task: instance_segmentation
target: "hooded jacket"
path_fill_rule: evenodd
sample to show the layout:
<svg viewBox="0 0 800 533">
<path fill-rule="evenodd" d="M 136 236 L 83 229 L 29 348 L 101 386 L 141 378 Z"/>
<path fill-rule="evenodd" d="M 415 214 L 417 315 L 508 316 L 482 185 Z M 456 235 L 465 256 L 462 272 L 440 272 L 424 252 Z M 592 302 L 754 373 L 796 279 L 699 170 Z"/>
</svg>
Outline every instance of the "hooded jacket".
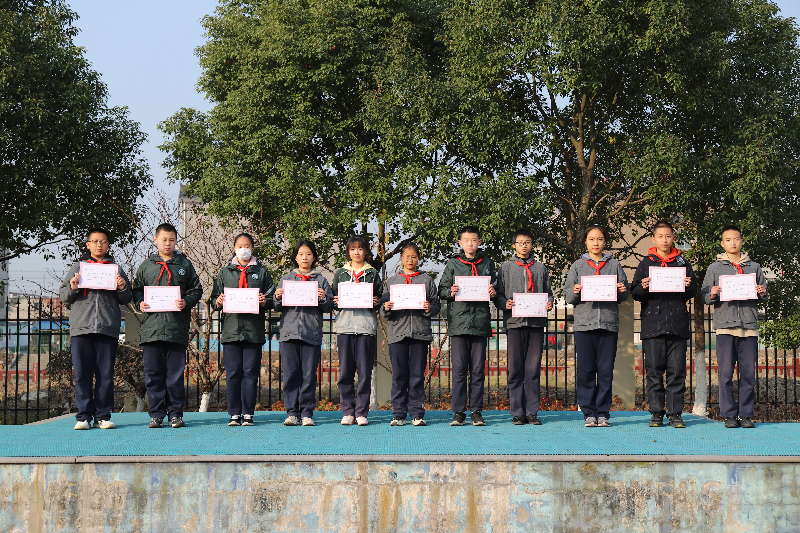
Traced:
<svg viewBox="0 0 800 533">
<path fill-rule="evenodd" d="M 758 330 L 758 305 L 767 301 L 769 297 L 768 293 L 753 300 L 721 301 L 718 294 L 714 299 L 710 297 L 711 287 L 719 285 L 719 276 L 724 275 L 738 275 L 738 270 L 728 258 L 727 254 L 723 253 L 717 256 L 717 260 L 709 266 L 703 282 L 701 293 L 705 305 L 714 305 L 714 325 L 716 329 L 740 328 L 754 330 Z M 740 266 L 744 274 L 756 273 L 756 284 L 766 287 L 767 281 L 759 264 L 750 260 L 746 253 L 742 252 Z"/>
<path fill-rule="evenodd" d="M 343 308 L 335 307 L 338 311 L 335 327 L 337 334 L 376 335 L 377 330 L 376 305 L 372 309 L 360 308 Z M 332 292 L 335 297 L 339 294 L 338 287 L 340 283 L 355 282 L 355 274 L 360 274 L 359 283 L 371 283 L 373 287 L 373 296 L 380 298 L 382 285 L 379 273 L 373 266 L 365 262 L 361 268 L 355 270 L 348 261 L 343 267 L 336 270 L 333 277 Z"/>
<path fill-rule="evenodd" d="M 333 309 L 333 294 L 329 283 L 318 270 L 309 274 L 309 281 L 316 281 L 319 287 L 325 291 L 325 298 L 315 307 L 283 306 L 282 301 L 273 296 L 273 304 L 276 311 L 281 312 L 280 325 L 280 341 L 299 340 L 314 345 L 323 345 L 323 313 L 330 313 Z M 297 271 L 293 270 L 280 279 L 277 289 L 283 288 L 283 281 L 302 281 Z"/>
<path fill-rule="evenodd" d="M 547 317 L 512 317 L 512 310 L 506 309 L 507 300 L 512 300 L 514 293 L 528 293 L 529 276 L 527 268 L 516 263 L 518 262 L 528 265 L 533 275 L 534 293 L 546 293 L 551 304 L 554 300 L 547 269 L 543 264 L 535 260 L 533 255 L 525 259 L 519 258 L 515 254 L 500 266 L 497 276 L 497 295 L 495 299 L 496 306 L 503 311 L 504 324 L 506 328 L 536 327 L 547 327 Z"/>
<path fill-rule="evenodd" d="M 179 286 L 181 295 L 186 304 L 184 310 L 168 312 L 144 312 L 141 325 L 141 343 L 161 341 L 188 345 L 191 316 L 191 311 L 200 301 L 203 291 L 201 282 L 191 262 L 184 254 L 176 252 L 171 258 L 165 261 L 159 254 L 152 254 L 138 267 L 133 286 L 133 299 L 137 307 L 144 299 L 144 286 Z M 165 262 L 167 268 L 162 272 L 163 266 L 156 262 Z"/>
<path fill-rule="evenodd" d="M 478 276 L 489 276 L 491 285 L 496 285 L 495 265 L 492 260 L 479 251 L 474 258 L 468 259 L 462 251 L 459 255 L 450 259 L 445 266 L 439 286 L 439 299 L 447 304 L 446 315 L 448 322 L 448 336 L 470 335 L 490 337 L 492 333 L 490 310 L 489 302 L 476 302 L 456 301 L 451 294 L 451 289 L 455 282 L 455 276 L 471 276 L 473 271 L 470 265 L 474 265 Z M 464 260 L 466 264 L 459 260 Z"/>
<path fill-rule="evenodd" d="M 71 336 L 76 336 L 90 334 L 101 334 L 115 338 L 119 337 L 121 325 L 121 311 L 120 306 L 128 303 L 132 300 L 131 285 L 124 270 L 118 267 L 118 274 L 124 278 L 126 283 L 125 289 L 121 290 L 71 289 L 70 281 L 79 270 L 81 262 L 86 262 L 93 257 L 87 253 L 69 268 L 65 277 L 60 285 L 59 296 L 70 310 L 69 320 Z M 115 264 L 113 257 L 107 255 L 103 260 Z"/>
<path fill-rule="evenodd" d="M 384 304 L 390 300 L 391 285 L 402 285 L 406 283 L 406 278 L 399 273 L 388 278 L 384 286 L 384 291 L 379 303 L 381 316 L 387 319 L 387 340 L 389 344 L 397 343 L 406 338 L 431 342 L 433 338 L 431 326 L 431 317 L 439 314 L 441 307 L 435 282 L 428 274 L 422 273 L 420 275 L 409 278 L 411 284 L 420 284 L 425 286 L 426 298 L 431 307 L 429 312 L 413 309 L 385 311 Z"/>
<path fill-rule="evenodd" d="M 574 331 L 587 331 L 602 329 L 614 332 L 619 332 L 619 323 L 618 304 L 625 301 L 628 297 L 628 291 L 621 293 L 617 292 L 617 301 L 597 301 L 585 302 L 581 301 L 581 294 L 574 294 L 574 286 L 581 283 L 581 277 L 595 275 L 595 269 L 586 262 L 591 260 L 594 265 L 599 264 L 591 259 L 587 252 L 581 258 L 573 263 L 568 272 L 565 282 L 563 293 L 565 302 L 573 305 Z M 626 275 L 619 262 L 608 253 L 603 253 L 602 261 L 607 262 L 599 271 L 599 275 L 617 275 L 617 281 L 628 287 L 628 281 Z"/>
<path fill-rule="evenodd" d="M 641 338 L 646 339 L 658 337 L 664 335 L 672 335 L 687 339 L 691 337 L 690 316 L 685 304 L 697 294 L 697 281 L 693 270 L 689 262 L 680 255 L 680 251 L 673 248 L 668 258 L 661 258 L 657 252 L 657 248 L 653 247 L 649 251 L 649 255 L 642 260 L 636 270 L 631 287 L 631 294 L 634 300 L 641 302 Z M 666 267 L 685 268 L 687 277 L 691 278 L 690 286 L 682 292 L 653 292 L 642 287 L 642 280 L 650 276 L 650 267 Z"/>
<path fill-rule="evenodd" d="M 260 293 L 264 294 L 266 298 L 266 305 L 260 306 L 258 314 L 232 313 L 221 313 L 221 327 L 220 342 L 224 343 L 242 341 L 262 345 L 266 342 L 265 327 L 266 320 L 265 315 L 268 310 L 272 308 L 275 287 L 271 276 L 265 267 L 259 263 L 255 257 L 251 257 L 245 270 L 246 287 L 251 288 L 258 288 Z M 220 271 L 216 278 L 211 296 L 211 302 L 214 309 L 221 310 L 223 307 L 217 307 L 217 300 L 220 294 L 224 293 L 225 288 L 238 288 L 241 273 L 239 261 L 234 257 L 230 263 Z"/>
</svg>

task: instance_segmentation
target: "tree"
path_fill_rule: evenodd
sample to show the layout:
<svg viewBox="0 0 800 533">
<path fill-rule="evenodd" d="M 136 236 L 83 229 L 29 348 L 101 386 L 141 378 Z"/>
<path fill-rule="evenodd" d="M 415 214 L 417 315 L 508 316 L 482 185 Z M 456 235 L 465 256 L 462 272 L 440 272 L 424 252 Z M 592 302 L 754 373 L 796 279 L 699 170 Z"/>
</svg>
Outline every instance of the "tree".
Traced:
<svg viewBox="0 0 800 533">
<path fill-rule="evenodd" d="M 71 243 L 73 253 L 79 248 L 87 228 L 103 223 L 117 239 L 125 240 L 132 230 L 121 210 L 134 211 L 138 199 L 152 182 L 146 162 L 140 156 L 140 147 L 147 137 L 139 129 L 139 124 L 129 119 L 126 108 L 106 107 L 106 88 L 73 41 L 78 30 L 73 24 L 78 16 L 61 0 L 7 0 L 0 3 L 0 215 L 4 223 L 0 226 L 0 261 L 5 261 L 54 243 Z"/>
</svg>

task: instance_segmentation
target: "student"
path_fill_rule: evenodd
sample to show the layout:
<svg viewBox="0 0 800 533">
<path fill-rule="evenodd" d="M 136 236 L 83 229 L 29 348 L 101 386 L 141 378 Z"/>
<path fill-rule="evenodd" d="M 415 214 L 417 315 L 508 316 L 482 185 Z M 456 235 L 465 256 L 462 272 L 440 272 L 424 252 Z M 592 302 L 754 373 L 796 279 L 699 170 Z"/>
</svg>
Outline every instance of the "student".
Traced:
<svg viewBox="0 0 800 533">
<path fill-rule="evenodd" d="M 586 427 L 610 427 L 610 408 L 612 400 L 612 380 L 619 328 L 618 304 L 626 300 L 628 285 L 627 278 L 619 262 L 604 250 L 609 238 L 606 229 L 598 225 L 591 225 L 583 232 L 582 239 L 588 251 L 571 265 L 566 278 L 563 295 L 567 304 L 573 305 L 576 358 L 576 384 L 577 400 L 583 413 Z M 581 301 L 581 276 L 612 275 L 617 277 L 617 301 Z"/>
<path fill-rule="evenodd" d="M 704 279 L 701 294 L 706 305 L 714 305 L 714 321 L 716 329 L 716 349 L 718 365 L 720 416 L 725 417 L 725 428 L 753 428 L 755 373 L 757 360 L 758 306 L 768 300 L 767 281 L 759 264 L 751 261 L 747 253 L 742 251 L 743 241 L 741 231 L 736 225 L 728 225 L 721 230 L 721 244 L 724 250 L 709 267 Z M 721 288 L 719 278 L 724 275 L 750 274 L 756 274 L 756 299 L 727 301 L 720 301 Z M 733 388 L 733 373 L 738 361 L 739 371 L 738 406 L 734 399 Z"/>
<path fill-rule="evenodd" d="M 321 273 L 312 271 L 316 263 L 318 256 L 315 244 L 308 240 L 299 240 L 293 248 L 291 259 L 296 268 L 281 278 L 274 296 L 274 309 L 281 312 L 280 329 L 280 351 L 283 376 L 284 400 L 288 415 L 283 425 L 292 426 L 299 425 L 302 416 L 302 426 L 314 426 L 313 413 L 316 403 L 315 393 L 317 372 L 321 356 L 323 327 L 322 314 L 331 312 L 333 308 L 333 295 L 330 285 Z M 317 291 L 318 305 L 314 307 L 294 306 L 283 306 L 284 281 L 315 281 L 318 285 Z"/>
<path fill-rule="evenodd" d="M 417 269 L 421 255 L 419 247 L 413 243 L 408 243 L 401 248 L 401 258 L 402 270 L 386 281 L 381 301 L 380 313 L 387 321 L 387 339 L 392 367 L 392 397 L 393 419 L 390 424 L 394 426 L 405 426 L 406 415 L 410 413 L 413 426 L 426 426 L 424 404 L 425 397 L 424 384 L 428 353 L 428 348 L 433 339 L 431 324 L 431 317 L 439 314 L 440 304 L 434 279 Z M 426 298 L 422 309 L 392 310 L 396 303 L 391 300 L 391 285 L 424 285 Z"/>
<path fill-rule="evenodd" d="M 453 371 L 452 392 L 452 407 L 454 414 L 450 426 L 463 426 L 466 419 L 465 411 L 467 406 L 467 374 L 470 374 L 470 397 L 471 421 L 474 426 L 486 426 L 482 416 L 487 338 L 492 335 L 489 302 L 454 301 L 459 288 L 455 281 L 455 276 L 490 276 L 489 297 L 496 297 L 495 284 L 496 280 L 494 262 L 478 250 L 482 242 L 479 229 L 474 226 L 465 226 L 459 233 L 458 243 L 462 250 L 459 255 L 450 259 L 445 266 L 439 286 L 439 298 L 447 304 L 447 316 L 450 340 L 450 348 Z"/>
<path fill-rule="evenodd" d="M 538 415 L 540 400 L 540 375 L 544 336 L 544 329 L 547 325 L 547 317 L 513 317 L 514 293 L 544 293 L 548 294 L 547 311 L 551 310 L 553 305 L 553 297 L 547 269 L 542 263 L 536 261 L 532 255 L 533 235 L 529 230 L 521 229 L 512 234 L 512 247 L 515 252 L 510 259 L 502 264 L 497 275 L 497 295 L 495 302 L 498 308 L 503 310 L 503 315 L 507 336 L 508 384 L 512 422 L 516 425 L 530 424 L 541 425 Z"/>
<path fill-rule="evenodd" d="M 74 430 L 88 430 L 94 418 L 94 426 L 103 429 L 113 429 L 116 425 L 110 420 L 114 397 L 113 381 L 115 360 L 121 323 L 120 306 L 129 303 L 132 297 L 128 278 L 122 269 L 117 267 L 116 290 L 83 289 L 78 287 L 81 281 L 80 262 L 114 264 L 114 258 L 108 255 L 110 237 L 106 230 L 94 227 L 88 231 L 86 246 L 89 251 L 70 267 L 60 286 L 59 297 L 70 309 L 71 353 L 74 371 L 76 405 L 78 410 Z"/>
<path fill-rule="evenodd" d="M 352 425 L 356 420 L 359 426 L 367 426 L 371 389 L 371 381 L 376 352 L 377 319 L 375 312 L 377 308 L 382 282 L 378 270 L 371 264 L 373 260 L 371 251 L 366 239 L 360 235 L 353 235 L 346 242 L 347 255 L 350 261 L 335 271 L 332 286 L 335 306 L 338 310 L 336 326 L 339 366 L 338 385 L 342 415 L 341 425 Z M 373 288 L 373 308 L 339 308 L 339 283 L 370 283 Z M 359 377 L 357 394 L 353 389 L 356 371 Z"/>
<path fill-rule="evenodd" d="M 229 426 L 253 426 L 258 383 L 262 356 L 262 347 L 266 341 L 265 328 L 265 312 L 271 308 L 274 289 L 272 277 L 265 267 L 252 254 L 255 247 L 253 236 L 243 232 L 234 238 L 234 255 L 230 263 L 219 272 L 210 299 L 215 310 L 224 310 L 225 288 L 255 288 L 259 289 L 258 302 L 259 306 L 257 314 L 241 313 L 221 313 L 221 330 L 220 341 L 223 346 L 223 354 L 226 374 Z"/>
<path fill-rule="evenodd" d="M 673 226 L 665 219 L 654 224 L 651 240 L 654 245 L 648 252 L 648 256 L 641 261 L 635 273 L 631 288 L 632 297 L 641 303 L 641 336 L 644 350 L 647 381 L 646 392 L 651 414 L 650 427 L 663 427 L 663 414 L 667 414 L 670 426 L 677 428 L 686 428 L 681 414 L 684 404 L 687 342 L 690 337 L 690 317 L 685 303 L 694 297 L 697 291 L 697 283 L 692 267 L 673 246 L 675 240 Z M 682 291 L 670 292 L 650 292 L 650 267 L 665 267 L 682 268 L 686 270 Z M 666 390 L 664 384 L 664 374 L 666 373 Z"/>
<path fill-rule="evenodd" d="M 156 228 L 154 240 L 158 253 L 152 254 L 139 266 L 134 280 L 133 299 L 143 313 L 141 328 L 141 342 L 150 417 L 149 428 L 163 428 L 163 417 L 168 415 L 171 428 L 184 428 L 183 407 L 185 400 L 184 374 L 192 308 L 200 301 L 203 291 L 201 283 L 190 260 L 184 255 L 175 250 L 177 239 L 177 230 L 170 223 L 163 223 Z M 181 297 L 174 302 L 179 311 L 157 312 L 148 312 L 149 306 L 144 300 L 145 286 L 179 286 Z"/>
</svg>

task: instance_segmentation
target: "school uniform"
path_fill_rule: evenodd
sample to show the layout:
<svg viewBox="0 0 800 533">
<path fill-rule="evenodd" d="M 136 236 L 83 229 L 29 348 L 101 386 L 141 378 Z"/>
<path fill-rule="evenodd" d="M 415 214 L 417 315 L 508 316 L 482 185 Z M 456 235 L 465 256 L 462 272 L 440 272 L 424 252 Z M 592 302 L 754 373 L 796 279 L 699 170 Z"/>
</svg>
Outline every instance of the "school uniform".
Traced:
<svg viewBox="0 0 800 533">
<path fill-rule="evenodd" d="M 503 316 L 507 337 L 507 359 L 510 414 L 514 416 L 537 415 L 540 403 L 540 376 L 544 337 L 544 330 L 547 325 L 547 317 L 513 317 L 513 311 L 506 308 L 507 301 L 512 300 L 514 293 L 547 293 L 549 303 L 554 301 L 547 268 L 532 256 L 524 259 L 513 254 L 510 259 L 500 266 L 497 276 L 497 295 L 495 299 L 496 306 L 503 311 Z"/>
<path fill-rule="evenodd" d="M 336 306 L 338 311 L 335 324 L 337 339 L 339 366 L 338 388 L 340 396 L 340 406 L 343 416 L 367 417 L 370 403 L 371 382 L 376 353 L 377 320 L 375 311 L 377 304 L 369 308 L 343 308 Z M 360 269 L 354 269 L 349 262 L 342 267 L 336 270 L 333 277 L 332 292 L 334 296 L 339 296 L 339 283 L 368 283 L 372 285 L 374 298 L 380 296 L 382 283 L 379 272 L 366 262 Z M 356 371 L 359 378 L 357 391 L 353 390 Z"/>
<path fill-rule="evenodd" d="M 121 306 L 131 302 L 131 286 L 126 274 L 120 267 L 117 272 L 125 279 L 126 287 L 122 290 L 71 289 L 70 281 L 79 270 L 82 262 L 97 263 L 90 254 L 86 254 L 70 267 L 60 286 L 59 296 L 70 310 L 69 320 L 71 343 L 71 354 L 74 372 L 76 405 L 78 411 L 76 415 L 77 421 L 94 421 L 110 420 L 113 407 L 114 393 L 113 382 L 115 361 L 121 324 Z M 106 256 L 100 263 L 116 264 L 111 256 Z"/>
<path fill-rule="evenodd" d="M 408 413 L 414 419 L 423 419 L 425 412 L 424 406 L 425 396 L 424 386 L 429 346 L 433 339 L 431 324 L 431 317 L 440 313 L 440 302 L 434 280 L 427 274 L 418 271 L 411 274 L 401 272 L 387 279 L 380 302 L 380 313 L 387 321 L 387 339 L 392 367 L 392 385 L 391 400 L 394 417 L 405 419 Z M 425 286 L 426 299 L 430 304 L 430 310 L 386 310 L 383 304 L 391 300 L 391 285 L 416 284 Z"/>
<path fill-rule="evenodd" d="M 141 342 L 150 416 L 157 419 L 182 417 L 186 398 L 184 376 L 191 318 L 191 311 L 200 301 L 203 291 L 201 282 L 190 260 L 183 254 L 176 251 L 172 257 L 166 260 L 158 254 L 152 254 L 138 267 L 133 286 L 133 300 L 138 308 L 140 303 L 144 301 L 144 286 L 178 286 L 186 305 L 182 311 L 162 312 L 145 312 L 141 315 Z"/>
<path fill-rule="evenodd" d="M 474 258 L 467 258 L 462 251 L 459 255 L 450 259 L 445 266 L 439 286 L 439 299 L 447 304 L 446 314 L 448 322 L 453 379 L 451 393 L 453 411 L 457 413 L 464 412 L 467 407 L 467 377 L 469 373 L 469 409 L 474 412 L 482 411 L 484 402 L 484 388 L 487 338 L 492 336 L 491 319 L 489 302 L 478 302 L 456 301 L 450 292 L 457 276 L 489 276 L 492 286 L 496 283 L 495 265 L 491 259 L 478 252 Z"/>
<path fill-rule="evenodd" d="M 710 265 L 704 279 L 701 294 L 706 305 L 714 305 L 714 323 L 716 330 L 716 350 L 718 369 L 720 416 L 727 418 L 742 417 L 753 417 L 754 413 L 756 366 L 757 362 L 758 306 L 769 299 L 768 293 L 753 300 L 721 301 L 719 293 L 714 299 L 710 295 L 711 287 L 719 285 L 719 276 L 756 273 L 756 284 L 766 287 L 767 281 L 759 264 L 751 260 L 747 254 L 742 252 L 739 264 L 732 262 L 725 253 L 719 254 L 716 261 Z M 739 372 L 739 401 L 735 401 L 733 391 L 733 373 L 738 362 Z"/>
<path fill-rule="evenodd" d="M 277 288 L 283 288 L 284 281 L 314 281 L 325 291 L 325 297 L 314 307 L 286 306 L 277 298 L 273 299 L 274 310 L 281 312 L 280 327 L 280 350 L 283 378 L 284 400 L 288 416 L 312 418 L 316 402 L 315 389 L 323 339 L 323 313 L 330 313 L 333 309 L 333 295 L 330 285 L 320 272 L 314 271 L 306 276 L 294 270 L 281 278 Z"/>
<path fill-rule="evenodd" d="M 688 340 L 691 334 L 690 327 L 690 318 L 686 303 L 694 297 L 697 291 L 697 281 L 691 265 L 681 255 L 679 250 L 672 248 L 666 258 L 659 257 L 657 247 L 652 247 L 637 268 L 631 286 L 631 292 L 633 299 L 641 302 L 641 338 L 643 343 L 646 374 L 646 394 L 651 414 L 663 416 L 665 414 L 681 414 L 684 404 L 686 372 L 686 355 Z M 691 278 L 691 284 L 681 292 L 653 292 L 642 287 L 642 280 L 650 277 L 650 267 L 681 268 L 686 270 L 686 276 Z M 666 373 L 666 388 L 664 383 Z"/>
<path fill-rule="evenodd" d="M 577 400 L 585 418 L 594 417 L 610 418 L 610 410 L 612 399 L 612 385 L 614 364 L 616 355 L 619 326 L 618 304 L 625 301 L 628 296 L 628 280 L 619 262 L 609 254 L 604 253 L 600 262 L 593 261 L 587 253 L 571 265 L 566 278 L 563 293 L 565 303 L 573 305 L 574 333 L 576 352 L 576 386 Z M 574 286 L 581 283 L 581 277 L 592 275 L 613 275 L 617 277 L 617 282 L 625 284 L 626 290 L 623 294 L 617 291 L 617 301 L 581 301 L 581 294 L 574 294 Z"/>
<path fill-rule="evenodd" d="M 275 289 L 271 275 L 267 270 L 255 257 L 251 257 L 247 265 L 241 265 L 235 256 L 229 265 L 222 269 L 216 278 L 210 300 L 214 309 L 222 310 L 224 306 L 217 306 L 218 297 L 224 293 L 225 288 L 257 288 L 266 298 L 266 305 L 260 305 L 257 314 L 239 313 L 221 313 L 221 324 L 220 341 L 223 347 L 223 355 L 226 373 L 228 412 L 230 416 L 254 415 L 262 355 L 262 348 L 266 340 L 266 312 L 271 309 Z"/>
</svg>

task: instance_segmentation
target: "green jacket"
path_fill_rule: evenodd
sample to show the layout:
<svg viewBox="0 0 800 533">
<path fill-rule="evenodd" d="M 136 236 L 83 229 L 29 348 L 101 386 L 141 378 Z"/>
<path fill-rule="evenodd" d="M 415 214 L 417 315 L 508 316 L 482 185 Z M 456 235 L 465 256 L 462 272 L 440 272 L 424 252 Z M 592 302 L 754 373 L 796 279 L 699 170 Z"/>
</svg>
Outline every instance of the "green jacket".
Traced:
<svg viewBox="0 0 800 533">
<path fill-rule="evenodd" d="M 271 308 L 275 289 L 271 275 L 255 258 L 252 257 L 246 269 L 246 283 L 248 288 L 258 288 L 260 292 L 266 296 L 266 305 L 260 306 L 258 314 L 221 313 L 221 329 L 220 342 L 224 343 L 242 341 L 263 345 L 266 341 L 265 328 L 265 314 Z M 238 260 L 234 258 L 231 263 L 222 269 L 216 278 L 211 296 L 212 308 L 219 310 L 223 309 L 216 304 L 219 295 L 224 293 L 225 288 L 239 288 L 240 271 Z"/>
<path fill-rule="evenodd" d="M 141 326 L 141 343 L 164 341 L 188 346 L 191 311 L 200 301 L 203 291 L 201 282 L 190 260 L 184 254 L 176 253 L 166 263 L 167 270 L 162 271 L 163 266 L 155 262 L 164 260 L 157 254 L 152 254 L 139 267 L 135 276 L 132 290 L 133 298 L 137 308 L 144 299 L 144 287 L 157 285 L 164 286 L 171 285 L 180 287 L 181 296 L 186 301 L 186 307 L 181 311 L 144 313 Z"/>
<path fill-rule="evenodd" d="M 490 302 L 471 302 L 455 301 L 451 294 L 451 288 L 455 283 L 455 276 L 472 276 L 472 267 L 459 261 L 459 257 L 463 260 L 475 265 L 478 276 L 490 276 L 492 285 L 496 285 L 496 270 L 493 261 L 479 251 L 474 259 L 467 259 L 463 252 L 459 256 L 451 258 L 445 266 L 439 285 L 439 297 L 441 301 L 447 304 L 446 317 L 448 321 L 448 336 L 469 335 L 491 337 L 492 333 L 490 309 Z"/>
</svg>

